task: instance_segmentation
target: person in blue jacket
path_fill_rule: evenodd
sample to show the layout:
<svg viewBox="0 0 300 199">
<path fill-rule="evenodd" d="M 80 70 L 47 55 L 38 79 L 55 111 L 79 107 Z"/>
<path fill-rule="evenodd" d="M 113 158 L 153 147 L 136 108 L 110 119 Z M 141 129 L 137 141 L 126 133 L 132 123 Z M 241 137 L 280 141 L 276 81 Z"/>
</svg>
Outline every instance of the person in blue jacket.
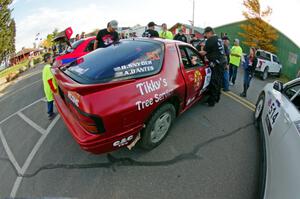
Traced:
<svg viewBox="0 0 300 199">
<path fill-rule="evenodd" d="M 254 75 L 256 66 L 257 64 L 256 49 L 252 47 L 251 46 L 249 55 L 245 55 L 244 58 L 243 64 L 244 72 L 243 92 L 239 95 L 242 97 L 247 97 L 247 90 L 249 89 L 250 83 Z"/>
</svg>

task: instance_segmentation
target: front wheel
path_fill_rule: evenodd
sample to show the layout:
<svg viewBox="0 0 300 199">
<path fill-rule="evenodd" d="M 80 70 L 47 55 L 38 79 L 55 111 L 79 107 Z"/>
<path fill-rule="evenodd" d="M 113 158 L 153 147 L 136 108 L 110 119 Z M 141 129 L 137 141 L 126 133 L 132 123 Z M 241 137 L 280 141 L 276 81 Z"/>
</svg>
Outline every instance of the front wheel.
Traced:
<svg viewBox="0 0 300 199">
<path fill-rule="evenodd" d="M 146 126 L 141 133 L 142 133 L 142 138 L 140 144 L 140 145 L 143 149 L 150 150 L 156 147 L 164 140 L 167 135 L 170 128 L 174 120 L 176 115 L 176 111 L 173 105 L 168 103 L 163 105 L 158 109 L 157 109 L 151 117 Z"/>
<path fill-rule="evenodd" d="M 254 125 L 258 128 L 260 124 L 261 120 L 261 118 L 264 106 L 265 98 L 265 94 L 263 93 L 261 94 L 260 95 L 256 104 L 256 107 L 254 115 Z"/>
</svg>

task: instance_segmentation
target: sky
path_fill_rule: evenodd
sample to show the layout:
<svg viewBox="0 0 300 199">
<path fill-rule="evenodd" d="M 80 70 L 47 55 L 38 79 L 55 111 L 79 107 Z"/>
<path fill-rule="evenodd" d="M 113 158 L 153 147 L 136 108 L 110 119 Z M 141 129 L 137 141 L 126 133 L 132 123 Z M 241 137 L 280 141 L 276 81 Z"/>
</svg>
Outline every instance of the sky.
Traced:
<svg viewBox="0 0 300 199">
<path fill-rule="evenodd" d="M 145 25 L 149 22 L 153 21 L 158 24 L 167 23 L 170 27 L 178 22 L 187 23 L 192 19 L 192 0 L 116 0 L 19 0 L 15 0 L 11 6 L 13 9 L 13 17 L 16 21 L 17 26 L 16 41 L 16 49 L 19 50 L 23 47 L 32 47 L 37 34 L 40 33 L 40 37 L 44 38 L 56 28 L 61 31 L 71 26 L 74 32 L 74 35 L 83 31 L 90 32 L 96 29 L 101 29 L 106 27 L 106 25 L 110 20 L 115 19 L 119 22 L 119 26 L 128 27 L 138 24 Z M 242 12 L 244 9 L 242 4 L 242 0 L 195 0 L 195 25 L 203 28 L 207 26 L 215 27 L 226 24 L 238 21 L 243 20 Z M 273 10 L 272 16 L 268 20 L 269 23 L 282 32 L 295 42 L 300 47 L 300 29 L 297 25 L 300 18 L 300 0 L 287 0 L 283 1 L 275 0 L 261 0 L 262 7 L 270 6 Z"/>
</svg>

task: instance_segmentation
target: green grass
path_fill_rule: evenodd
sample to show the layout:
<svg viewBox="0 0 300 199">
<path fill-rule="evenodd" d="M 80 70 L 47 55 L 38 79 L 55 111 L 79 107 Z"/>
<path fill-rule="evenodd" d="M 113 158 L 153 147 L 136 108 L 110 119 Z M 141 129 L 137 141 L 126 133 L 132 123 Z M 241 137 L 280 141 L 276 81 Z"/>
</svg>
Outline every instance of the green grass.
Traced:
<svg viewBox="0 0 300 199">
<path fill-rule="evenodd" d="M 19 69 L 23 67 L 28 65 L 29 60 L 26 60 L 14 66 L 7 68 L 0 72 L 0 78 L 1 78 L 5 77 L 11 73 L 17 72 Z"/>
<path fill-rule="evenodd" d="M 290 81 L 290 80 L 287 76 L 283 75 L 281 75 L 279 79 L 279 81 L 283 82 L 281 83 L 286 83 Z"/>
<path fill-rule="evenodd" d="M 15 73 L 16 72 L 21 68 L 28 65 L 29 61 L 30 60 L 26 60 L 14 66 L 7 68 L 0 72 L 0 78 L 6 77 L 8 75 L 12 73 Z M 38 58 L 42 59 L 43 57 L 43 55 L 38 55 L 40 56 L 34 57 L 34 59 L 38 59 Z"/>
</svg>

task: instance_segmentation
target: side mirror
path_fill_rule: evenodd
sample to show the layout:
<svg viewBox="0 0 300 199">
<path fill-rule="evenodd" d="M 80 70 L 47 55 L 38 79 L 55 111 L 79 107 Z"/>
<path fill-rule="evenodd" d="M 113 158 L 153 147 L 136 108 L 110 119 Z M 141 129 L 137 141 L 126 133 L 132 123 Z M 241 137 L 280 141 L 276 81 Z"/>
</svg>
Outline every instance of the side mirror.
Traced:
<svg viewBox="0 0 300 199">
<path fill-rule="evenodd" d="M 273 87 L 273 89 L 278 90 L 276 91 L 282 92 L 283 90 L 283 83 L 279 81 L 275 81 Z"/>
</svg>

